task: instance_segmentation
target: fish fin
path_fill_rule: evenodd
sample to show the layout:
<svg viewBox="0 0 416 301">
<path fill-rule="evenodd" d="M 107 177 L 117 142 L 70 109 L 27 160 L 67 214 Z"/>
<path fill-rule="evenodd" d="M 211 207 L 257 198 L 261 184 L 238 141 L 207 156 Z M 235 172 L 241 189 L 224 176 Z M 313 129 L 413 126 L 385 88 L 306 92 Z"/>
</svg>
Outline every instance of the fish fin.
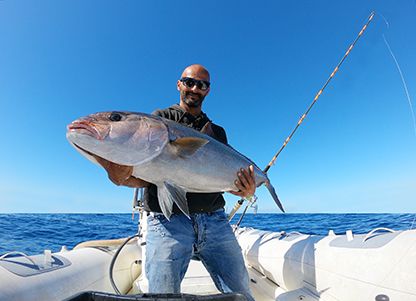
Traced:
<svg viewBox="0 0 416 301">
<path fill-rule="evenodd" d="M 163 185 L 158 186 L 158 194 L 159 204 L 163 214 L 169 220 L 172 214 L 173 206 L 174 202 L 182 212 L 189 218 L 190 215 L 186 197 L 186 191 L 182 188 L 171 182 L 164 181 Z"/>
<path fill-rule="evenodd" d="M 212 124 L 209 120 L 203 127 L 200 131 L 202 133 L 207 135 L 211 137 L 215 137 L 215 134 L 213 130 L 211 124 Z"/>
<path fill-rule="evenodd" d="M 265 184 L 275 202 L 282 212 L 286 212 L 285 211 L 278 197 L 274 188 L 269 181 L 266 181 Z"/>
<path fill-rule="evenodd" d="M 197 150 L 209 142 L 209 140 L 201 138 L 195 137 L 183 137 L 175 140 L 170 143 L 174 148 L 175 151 L 178 156 L 183 157 L 189 156 L 194 154 Z"/>
<path fill-rule="evenodd" d="M 158 199 L 161 210 L 165 217 L 169 220 L 170 220 L 170 216 L 172 215 L 173 205 L 174 202 L 172 196 L 169 191 L 166 187 L 165 185 L 158 185 L 157 188 Z"/>
<path fill-rule="evenodd" d="M 186 191 L 182 188 L 174 183 L 165 181 L 165 183 L 164 181 L 165 186 L 170 193 L 173 199 L 173 200 L 180 210 L 189 218 L 190 218 L 190 214 L 186 197 Z"/>
</svg>

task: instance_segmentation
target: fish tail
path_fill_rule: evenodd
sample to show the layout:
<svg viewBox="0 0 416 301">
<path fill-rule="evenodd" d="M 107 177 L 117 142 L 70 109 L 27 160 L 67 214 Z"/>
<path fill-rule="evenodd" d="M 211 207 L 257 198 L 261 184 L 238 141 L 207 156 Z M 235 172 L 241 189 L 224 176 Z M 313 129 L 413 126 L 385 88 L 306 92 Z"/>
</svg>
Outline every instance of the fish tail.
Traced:
<svg viewBox="0 0 416 301">
<path fill-rule="evenodd" d="M 269 191 L 273 199 L 282 212 L 286 212 L 285 211 L 280 201 L 274 188 L 271 184 L 270 181 L 267 180 L 265 183 L 265 185 Z"/>
</svg>

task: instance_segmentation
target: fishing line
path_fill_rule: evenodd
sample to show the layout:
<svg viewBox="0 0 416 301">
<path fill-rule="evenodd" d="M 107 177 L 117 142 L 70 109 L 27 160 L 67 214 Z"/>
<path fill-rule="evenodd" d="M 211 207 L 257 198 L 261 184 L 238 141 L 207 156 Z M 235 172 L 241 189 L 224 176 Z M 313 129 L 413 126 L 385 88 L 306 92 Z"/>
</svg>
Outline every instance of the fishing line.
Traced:
<svg viewBox="0 0 416 301">
<path fill-rule="evenodd" d="M 377 14 L 380 15 L 386 24 L 387 28 L 388 30 L 390 26 L 388 21 L 387 20 L 384 16 L 383 14 L 379 13 Z"/>
<path fill-rule="evenodd" d="M 387 39 L 383 32 L 382 36 L 385 44 L 389 52 L 395 63 L 397 69 L 400 75 L 403 86 L 408 102 L 413 121 L 413 126 L 416 137 L 416 120 L 413 108 L 413 104 L 411 100 L 410 95 L 408 91 L 407 85 L 400 66 L 395 56 Z M 390 27 L 389 23 L 385 17 L 381 14 L 379 14 L 385 22 L 387 29 L 391 28 Z M 410 226 L 409 230 L 413 229 L 413 226 L 416 220 L 416 213 L 412 222 Z"/>
<path fill-rule="evenodd" d="M 406 82 L 404 78 L 403 73 L 399 64 L 393 52 L 387 39 L 383 32 L 382 36 L 385 44 L 389 52 L 395 63 L 397 69 L 400 75 L 401 79 L 405 92 L 407 98 L 411 113 L 413 121 L 413 126 L 416 136 L 416 120 L 413 108 L 413 104 L 411 100 L 410 94 L 409 94 Z M 391 28 L 390 27 L 389 23 L 385 17 L 381 14 L 379 14 L 385 22 L 387 29 Z"/>
<path fill-rule="evenodd" d="M 386 45 L 389 52 L 395 63 L 397 69 L 400 75 L 403 86 L 408 102 L 412 117 L 413 121 L 413 126 L 415 134 L 416 137 L 416 121 L 412 103 L 407 86 L 406 82 L 403 75 L 401 68 L 389 44 L 384 34 L 383 33 L 383 38 L 385 45 Z"/>
</svg>

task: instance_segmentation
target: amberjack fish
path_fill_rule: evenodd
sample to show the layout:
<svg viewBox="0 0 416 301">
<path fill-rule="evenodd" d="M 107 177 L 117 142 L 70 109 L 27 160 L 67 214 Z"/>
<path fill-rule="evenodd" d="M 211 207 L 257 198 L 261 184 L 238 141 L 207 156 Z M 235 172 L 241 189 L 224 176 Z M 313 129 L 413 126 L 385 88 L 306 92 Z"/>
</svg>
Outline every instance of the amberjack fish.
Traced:
<svg viewBox="0 0 416 301">
<path fill-rule="evenodd" d="M 157 185 L 159 203 L 163 213 L 168 219 L 171 215 L 174 202 L 189 218 L 189 211 L 186 196 L 187 192 L 207 193 L 214 192 L 239 191 L 234 182 L 236 178 L 236 173 L 242 168 L 246 168 L 252 164 L 254 168 L 256 186 L 265 185 L 279 208 L 284 211 L 276 193 L 267 176 L 254 162 L 234 149 L 201 132 L 160 117 L 142 113 L 114 111 L 93 114 L 76 120 L 69 124 L 66 136 L 70 143 L 84 156 L 93 162 L 99 165 L 96 156 L 120 165 L 133 167 L 132 176 Z"/>
</svg>

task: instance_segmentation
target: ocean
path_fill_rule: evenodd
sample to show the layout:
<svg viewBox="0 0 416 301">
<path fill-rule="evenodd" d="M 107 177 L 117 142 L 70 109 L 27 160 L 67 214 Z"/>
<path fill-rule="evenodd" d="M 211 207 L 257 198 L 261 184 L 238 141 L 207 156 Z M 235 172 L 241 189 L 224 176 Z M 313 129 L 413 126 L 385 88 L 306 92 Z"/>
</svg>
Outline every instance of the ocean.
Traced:
<svg viewBox="0 0 416 301">
<path fill-rule="evenodd" d="M 31 255 L 42 253 L 46 249 L 58 252 L 63 245 L 70 249 L 81 242 L 90 240 L 113 239 L 134 235 L 137 231 L 138 217 L 132 220 L 131 214 L 0 214 L 0 255 L 12 251 L 19 251 Z M 331 230 L 338 234 L 344 234 L 346 230 L 351 230 L 355 233 L 366 233 L 377 227 L 384 227 L 396 230 L 404 230 L 416 227 L 416 214 L 255 214 L 246 214 L 240 226 L 272 231 L 284 231 L 288 232 L 295 231 L 308 234 L 325 235 Z M 238 213 L 230 223 L 234 224 L 237 222 L 240 216 Z"/>
</svg>

